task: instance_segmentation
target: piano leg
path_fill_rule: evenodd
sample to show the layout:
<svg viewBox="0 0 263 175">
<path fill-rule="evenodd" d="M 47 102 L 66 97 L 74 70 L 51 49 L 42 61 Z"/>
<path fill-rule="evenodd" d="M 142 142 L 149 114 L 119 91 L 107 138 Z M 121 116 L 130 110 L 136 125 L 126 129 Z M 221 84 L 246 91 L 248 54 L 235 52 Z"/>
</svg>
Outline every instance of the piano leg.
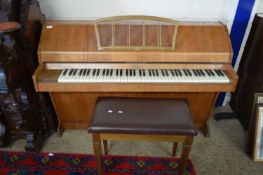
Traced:
<svg viewBox="0 0 263 175">
<path fill-rule="evenodd" d="M 215 93 L 211 104 L 210 104 L 208 116 L 206 117 L 208 117 L 206 121 L 204 122 L 203 126 L 199 128 L 205 137 L 209 137 L 210 135 L 209 131 L 209 127 L 207 123 L 208 118 L 213 115 L 214 111 L 214 107 L 218 96 L 219 94 L 220 93 Z"/>
<path fill-rule="evenodd" d="M 209 137 L 210 135 L 209 131 L 209 127 L 207 123 L 201 128 L 200 129 L 205 137 Z"/>
<path fill-rule="evenodd" d="M 60 122 L 58 124 L 57 131 L 57 135 L 58 137 L 62 137 L 64 132 L 64 128 L 62 126 Z"/>
<path fill-rule="evenodd" d="M 54 100 L 53 94 L 51 92 L 49 93 L 50 97 L 50 98 L 52 102 L 53 106 L 55 110 L 58 121 L 57 131 L 57 135 L 58 137 L 62 137 L 64 130 L 64 128 L 63 128 L 61 123 L 59 114 L 57 109 L 56 104 Z"/>
</svg>

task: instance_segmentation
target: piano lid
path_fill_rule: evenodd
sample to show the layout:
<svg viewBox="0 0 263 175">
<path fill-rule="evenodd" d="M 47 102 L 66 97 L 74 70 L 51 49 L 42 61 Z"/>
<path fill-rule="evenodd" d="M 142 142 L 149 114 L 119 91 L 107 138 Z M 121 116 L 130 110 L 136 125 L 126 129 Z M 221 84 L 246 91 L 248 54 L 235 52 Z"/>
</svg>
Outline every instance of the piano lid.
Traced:
<svg viewBox="0 0 263 175">
<path fill-rule="evenodd" d="M 203 63 L 230 63 L 232 56 L 232 48 L 226 26 L 220 24 L 202 25 L 202 23 L 196 24 L 179 25 L 176 37 L 175 50 L 139 50 L 141 51 L 135 50 L 99 50 L 97 47 L 97 42 L 96 35 L 93 23 L 82 21 L 47 21 L 47 23 L 43 26 L 38 53 L 40 62 L 190 62 L 194 63 L 198 62 Z M 169 35 L 169 29 L 162 31 L 162 35 Z M 151 37 L 151 32 L 154 33 L 154 27 L 149 29 L 149 34 Z M 121 26 L 116 26 L 115 29 L 119 27 Z M 107 33 L 113 33 L 111 31 Z M 155 41 L 150 37 L 152 41 Z"/>
</svg>

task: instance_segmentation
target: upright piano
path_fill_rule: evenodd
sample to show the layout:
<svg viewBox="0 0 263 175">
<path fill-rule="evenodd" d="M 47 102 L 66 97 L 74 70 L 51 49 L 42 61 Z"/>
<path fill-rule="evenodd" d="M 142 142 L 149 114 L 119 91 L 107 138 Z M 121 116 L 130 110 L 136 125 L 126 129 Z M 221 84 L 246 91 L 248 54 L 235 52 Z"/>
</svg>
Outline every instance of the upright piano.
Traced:
<svg viewBox="0 0 263 175">
<path fill-rule="evenodd" d="M 187 100 L 193 115 L 197 127 L 207 133 L 207 121 L 212 112 L 219 92 L 234 92 L 238 78 L 231 65 L 232 49 L 226 26 L 219 23 L 205 23 L 201 22 L 189 23 L 174 23 L 165 19 L 166 25 L 159 25 L 160 17 L 157 23 L 147 23 L 144 18 L 142 23 L 129 23 L 123 22 L 123 18 L 115 18 L 121 22 L 100 20 L 103 24 L 99 26 L 97 21 L 65 21 L 53 20 L 47 21 L 42 30 L 38 53 L 40 63 L 33 76 L 35 90 L 39 92 L 49 92 L 58 117 L 59 124 L 57 132 L 61 133 L 65 129 L 86 129 L 89 124 L 96 99 L 100 96 L 143 97 L 154 98 L 174 98 Z M 155 21 L 154 17 L 145 19 Z M 169 21 L 175 26 L 170 27 Z"/>
</svg>

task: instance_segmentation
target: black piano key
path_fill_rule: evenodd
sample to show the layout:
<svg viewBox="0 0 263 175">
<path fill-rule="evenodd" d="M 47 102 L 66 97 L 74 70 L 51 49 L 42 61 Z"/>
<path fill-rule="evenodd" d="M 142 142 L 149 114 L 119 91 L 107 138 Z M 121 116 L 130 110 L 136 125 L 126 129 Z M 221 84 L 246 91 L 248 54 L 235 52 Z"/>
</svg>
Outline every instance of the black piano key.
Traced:
<svg viewBox="0 0 263 175">
<path fill-rule="evenodd" d="M 108 68 L 106 71 L 106 76 L 109 76 L 110 74 L 110 70 Z"/>
<path fill-rule="evenodd" d="M 177 69 L 174 69 L 173 71 L 176 77 L 177 76 L 179 75 Z"/>
<path fill-rule="evenodd" d="M 73 72 L 73 69 L 70 69 L 69 76 L 71 76 Z"/>
<path fill-rule="evenodd" d="M 192 71 L 194 75 L 194 76 L 199 77 L 199 73 L 197 69 L 192 69 Z"/>
<path fill-rule="evenodd" d="M 110 76 L 110 69 L 107 69 L 106 74 L 107 77 Z"/>
<path fill-rule="evenodd" d="M 140 78 L 142 75 L 142 71 L 143 70 L 139 69 L 139 74 Z"/>
<path fill-rule="evenodd" d="M 199 69 L 195 69 L 196 75 L 198 77 L 202 76 L 201 75 L 199 71 Z"/>
<path fill-rule="evenodd" d="M 106 74 L 106 69 L 103 69 L 102 75 L 105 76 Z"/>
<path fill-rule="evenodd" d="M 65 71 L 64 69 L 62 75 L 65 76 L 68 70 L 69 69 L 65 69 Z"/>
<path fill-rule="evenodd" d="M 188 69 L 187 68 L 188 75 L 191 76 L 192 76 L 192 74 L 190 70 Z"/>
<path fill-rule="evenodd" d="M 222 70 L 218 70 L 223 77 L 225 76 L 224 72 Z"/>
<path fill-rule="evenodd" d="M 221 76 L 217 69 L 214 70 L 214 71 L 217 76 Z"/>
<path fill-rule="evenodd" d="M 173 71 L 175 75 L 175 77 L 178 77 L 179 75 L 177 70 L 175 69 L 173 69 Z"/>
<path fill-rule="evenodd" d="M 211 77 L 211 74 L 209 70 L 205 69 L 205 72 L 209 75 L 207 76 Z"/>
<path fill-rule="evenodd" d="M 200 76 L 199 71 L 198 69 L 195 69 L 195 71 L 198 77 Z"/>
<path fill-rule="evenodd" d="M 75 76 L 77 72 L 77 69 L 74 69 L 73 74 L 73 76 Z"/>
<path fill-rule="evenodd" d="M 222 77 L 225 75 L 220 71 L 222 70 L 217 69 L 218 75 Z"/>
<path fill-rule="evenodd" d="M 155 72 L 156 71 L 152 69 L 152 75 L 155 76 L 156 76 Z"/>
<path fill-rule="evenodd" d="M 194 69 L 192 70 L 195 76 L 199 76 L 198 75 L 196 71 L 196 69 Z"/>
<path fill-rule="evenodd" d="M 136 76 L 136 71 L 137 70 L 133 69 L 133 76 Z"/>
<path fill-rule="evenodd" d="M 151 69 L 149 69 L 148 71 L 149 73 L 150 78 L 152 75 Z"/>
<path fill-rule="evenodd" d="M 175 72 L 176 76 L 180 76 L 179 70 L 177 69 L 175 69 Z"/>
<path fill-rule="evenodd" d="M 200 69 L 197 69 L 197 72 L 200 77 L 202 76 L 201 71 L 200 73 Z"/>
<path fill-rule="evenodd" d="M 215 71 L 218 76 L 222 76 L 219 70 L 217 69 L 215 69 Z"/>
<path fill-rule="evenodd" d="M 205 76 L 204 70 L 200 69 L 200 71 L 203 77 L 204 76 Z"/>
<path fill-rule="evenodd" d="M 114 75 L 113 74 L 113 69 L 110 69 L 110 76 Z"/>
<path fill-rule="evenodd" d="M 186 70 L 184 68 L 183 71 L 186 77 L 187 76 L 188 78 L 188 74 Z"/>
<path fill-rule="evenodd" d="M 205 69 L 202 69 L 201 72 L 202 76 L 206 77 L 204 76 L 206 76 L 205 71 L 206 73 Z"/>
<path fill-rule="evenodd" d="M 168 78 L 169 76 L 169 74 L 167 69 L 165 69 L 165 74 Z"/>
<path fill-rule="evenodd" d="M 95 76 L 96 74 L 96 69 L 93 69 L 92 75 Z"/>
<path fill-rule="evenodd" d="M 85 76 L 87 72 L 87 69 L 84 69 L 82 77 L 83 76 Z"/>
<path fill-rule="evenodd" d="M 198 69 L 195 69 L 195 74 L 198 78 L 199 76 Z"/>
<path fill-rule="evenodd" d="M 117 69 L 116 72 L 116 76 L 119 76 L 119 69 Z"/>
<path fill-rule="evenodd" d="M 90 76 L 89 75 L 91 71 L 91 69 L 87 69 L 86 76 Z"/>
<path fill-rule="evenodd" d="M 165 73 L 163 69 L 161 69 L 162 76 L 165 77 Z"/>
<path fill-rule="evenodd" d="M 123 70 L 121 68 L 120 70 L 120 76 L 124 75 L 123 74 Z"/>
<path fill-rule="evenodd" d="M 198 69 L 200 76 L 203 76 L 202 71 L 201 69 Z"/>
<path fill-rule="evenodd" d="M 76 72 L 76 68 L 75 70 L 74 68 L 71 76 L 75 76 Z"/>
<path fill-rule="evenodd" d="M 98 69 L 95 69 L 94 75 L 92 76 L 96 76 L 97 74 Z"/>
<path fill-rule="evenodd" d="M 97 69 L 96 76 L 99 76 L 100 72 L 100 69 Z"/>
<path fill-rule="evenodd" d="M 85 76 L 86 72 L 86 69 L 83 69 L 81 76 Z"/>
<path fill-rule="evenodd" d="M 155 71 L 156 76 L 159 76 L 158 70 L 156 68 Z"/>
<path fill-rule="evenodd" d="M 173 70 L 169 70 L 174 78 L 175 74 Z"/>
<path fill-rule="evenodd" d="M 209 69 L 210 72 L 212 76 L 216 76 L 215 75 L 213 71 Z"/>
<path fill-rule="evenodd" d="M 178 72 L 179 76 L 182 76 L 182 73 L 180 69 L 178 69 Z"/>
<path fill-rule="evenodd" d="M 144 72 L 142 72 L 144 77 L 146 76 L 146 74 L 145 69 L 141 70 Z"/>
<path fill-rule="evenodd" d="M 176 74 L 174 69 L 172 69 L 170 70 L 173 76 L 176 77 Z"/>
<path fill-rule="evenodd" d="M 78 74 L 80 75 L 78 76 L 81 76 L 83 72 L 83 69 L 81 69 Z"/>
<path fill-rule="evenodd" d="M 224 76 L 223 71 L 218 69 L 219 75 L 220 73 L 223 78 Z"/>
</svg>

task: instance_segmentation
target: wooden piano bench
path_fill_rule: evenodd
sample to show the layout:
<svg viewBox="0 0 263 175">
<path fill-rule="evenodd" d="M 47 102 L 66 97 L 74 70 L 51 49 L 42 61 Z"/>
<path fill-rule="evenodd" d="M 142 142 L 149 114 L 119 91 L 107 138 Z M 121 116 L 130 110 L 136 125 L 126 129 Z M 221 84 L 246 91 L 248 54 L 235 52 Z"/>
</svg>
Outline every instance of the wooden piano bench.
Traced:
<svg viewBox="0 0 263 175">
<path fill-rule="evenodd" d="M 169 141 L 174 143 L 173 148 L 173 156 L 175 156 L 178 142 L 183 143 L 182 151 L 178 168 L 178 174 L 182 175 L 185 169 L 186 164 L 191 148 L 194 136 L 196 136 L 197 132 L 190 111 L 186 102 L 182 100 L 169 99 L 135 98 L 109 97 L 105 97 L 101 98 L 98 98 L 95 107 L 92 120 L 88 128 L 88 132 L 92 133 L 94 151 L 99 175 L 103 175 L 103 169 L 101 147 L 101 141 L 103 141 L 105 155 L 107 152 L 107 140 L 121 140 L 156 141 Z"/>
</svg>

